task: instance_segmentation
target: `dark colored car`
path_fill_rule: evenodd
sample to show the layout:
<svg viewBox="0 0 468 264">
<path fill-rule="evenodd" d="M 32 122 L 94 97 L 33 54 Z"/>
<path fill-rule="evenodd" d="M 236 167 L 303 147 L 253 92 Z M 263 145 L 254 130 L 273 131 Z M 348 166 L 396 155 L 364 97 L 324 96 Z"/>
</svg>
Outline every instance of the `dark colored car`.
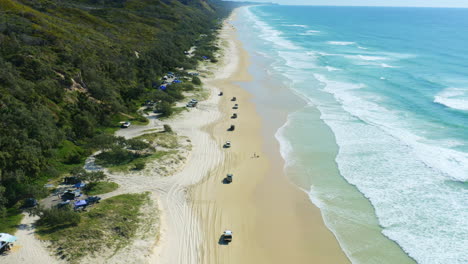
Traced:
<svg viewBox="0 0 468 264">
<path fill-rule="evenodd" d="M 95 196 L 90 196 L 92 197 L 88 197 L 88 198 L 84 200 L 89 204 L 99 203 L 99 202 L 101 199 L 101 197 Z"/>
<path fill-rule="evenodd" d="M 34 207 L 38 205 L 38 203 L 36 199 L 32 198 L 29 198 L 25 199 L 24 203 L 24 207 L 27 208 Z"/>
</svg>

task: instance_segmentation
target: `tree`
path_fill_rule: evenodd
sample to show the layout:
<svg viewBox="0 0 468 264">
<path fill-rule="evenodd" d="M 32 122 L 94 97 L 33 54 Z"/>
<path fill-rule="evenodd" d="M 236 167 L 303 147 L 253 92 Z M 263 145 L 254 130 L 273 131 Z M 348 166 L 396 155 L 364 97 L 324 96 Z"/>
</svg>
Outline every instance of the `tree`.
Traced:
<svg viewBox="0 0 468 264">
<path fill-rule="evenodd" d="M 161 102 L 161 103 L 157 105 L 157 111 L 162 114 L 160 115 L 163 117 L 167 117 L 171 115 L 172 115 L 173 111 L 171 104 L 166 102 Z"/>
<path fill-rule="evenodd" d="M 107 175 L 102 171 L 94 171 L 88 172 L 84 169 L 80 167 L 77 167 L 73 169 L 72 168 L 71 175 L 91 184 L 107 180 Z"/>
<path fill-rule="evenodd" d="M 102 171 L 94 171 L 90 172 L 86 172 L 86 173 L 82 179 L 90 184 L 95 184 L 98 182 L 104 181 L 108 179 L 106 174 Z"/>
</svg>

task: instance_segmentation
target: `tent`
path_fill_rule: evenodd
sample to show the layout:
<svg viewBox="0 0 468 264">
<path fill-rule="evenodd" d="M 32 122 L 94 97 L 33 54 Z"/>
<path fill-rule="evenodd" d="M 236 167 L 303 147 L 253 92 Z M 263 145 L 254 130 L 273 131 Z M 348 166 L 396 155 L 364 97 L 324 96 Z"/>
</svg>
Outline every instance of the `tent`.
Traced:
<svg viewBox="0 0 468 264">
<path fill-rule="evenodd" d="M 182 81 L 178 80 L 174 80 L 173 83 L 182 83 Z"/>
<path fill-rule="evenodd" d="M 87 184 L 83 183 L 77 183 L 73 186 L 76 188 L 82 188 Z"/>
<path fill-rule="evenodd" d="M 84 200 L 80 200 L 74 203 L 75 208 L 76 207 L 85 206 L 87 205 L 87 202 Z"/>
<path fill-rule="evenodd" d="M 0 242 L 12 243 L 16 241 L 17 239 L 17 237 L 11 235 L 6 233 L 0 233 Z"/>
<path fill-rule="evenodd" d="M 161 90 L 166 90 L 167 87 L 163 85 L 162 85 L 158 88 Z"/>
</svg>

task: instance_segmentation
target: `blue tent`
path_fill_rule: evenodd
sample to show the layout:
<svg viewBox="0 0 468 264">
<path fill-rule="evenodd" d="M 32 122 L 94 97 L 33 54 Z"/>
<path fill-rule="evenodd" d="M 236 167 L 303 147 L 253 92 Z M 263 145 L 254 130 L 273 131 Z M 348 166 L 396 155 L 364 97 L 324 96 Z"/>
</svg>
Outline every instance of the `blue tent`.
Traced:
<svg viewBox="0 0 468 264">
<path fill-rule="evenodd" d="M 82 188 L 87 184 L 83 183 L 78 183 L 73 186 L 76 188 Z"/>
<path fill-rule="evenodd" d="M 164 85 L 162 85 L 158 88 L 161 90 L 166 90 L 167 87 Z"/>
<path fill-rule="evenodd" d="M 178 80 L 174 80 L 173 83 L 182 83 L 182 81 Z"/>
<path fill-rule="evenodd" d="M 87 205 L 87 202 L 84 200 L 80 200 L 74 203 L 75 208 L 76 207 L 85 206 Z"/>
<path fill-rule="evenodd" d="M 207 60 L 209 58 L 206 56 L 202 56 L 203 59 Z"/>
</svg>

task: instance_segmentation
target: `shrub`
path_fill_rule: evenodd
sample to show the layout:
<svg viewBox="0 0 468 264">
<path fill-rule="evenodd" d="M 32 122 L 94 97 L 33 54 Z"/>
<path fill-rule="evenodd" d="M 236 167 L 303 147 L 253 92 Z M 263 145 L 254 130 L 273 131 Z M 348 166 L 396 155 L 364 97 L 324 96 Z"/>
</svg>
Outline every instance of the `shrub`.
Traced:
<svg viewBox="0 0 468 264">
<path fill-rule="evenodd" d="M 142 150 L 150 148 L 151 146 L 150 144 L 138 139 L 131 139 L 127 140 L 128 149 L 135 150 Z"/>
<path fill-rule="evenodd" d="M 39 226 L 52 226 L 73 225 L 77 225 L 81 222 L 81 217 L 79 213 L 75 212 L 69 207 L 58 208 L 54 208 L 46 209 L 41 207 L 36 210 L 33 214 L 37 215 L 41 218 L 35 223 Z"/>
<path fill-rule="evenodd" d="M 100 164 L 101 165 L 120 165 L 127 164 L 133 160 L 139 157 L 139 154 L 133 153 L 132 152 L 118 147 L 115 147 L 110 150 L 105 152 L 101 153 L 96 156 L 96 163 Z"/>
<path fill-rule="evenodd" d="M 193 77 L 192 78 L 192 83 L 196 85 L 201 85 L 201 81 L 200 78 L 199 78 L 195 76 Z"/>
<path fill-rule="evenodd" d="M 168 132 L 169 133 L 173 132 L 173 131 L 170 125 L 166 124 L 163 125 L 164 129 L 164 132 Z"/>
<path fill-rule="evenodd" d="M 144 169 L 146 165 L 145 163 L 140 161 L 141 162 L 136 162 L 134 165 L 134 170 L 142 170 Z"/>
</svg>

